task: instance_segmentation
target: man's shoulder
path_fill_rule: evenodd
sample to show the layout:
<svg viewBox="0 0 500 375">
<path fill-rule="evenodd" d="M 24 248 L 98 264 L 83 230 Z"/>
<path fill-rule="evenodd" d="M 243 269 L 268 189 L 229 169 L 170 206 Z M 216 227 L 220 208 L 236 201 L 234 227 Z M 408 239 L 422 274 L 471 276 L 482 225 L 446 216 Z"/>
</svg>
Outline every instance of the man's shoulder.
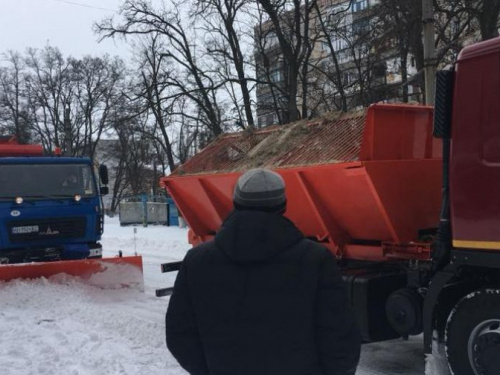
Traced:
<svg viewBox="0 0 500 375">
<path fill-rule="evenodd" d="M 190 262 L 195 262 L 199 261 L 203 258 L 208 254 L 214 251 L 215 251 L 216 248 L 214 240 L 211 240 L 198 245 L 197 245 L 189 250 L 186 255 L 185 260 L 185 261 Z"/>
<path fill-rule="evenodd" d="M 305 250 L 306 250 L 317 256 L 321 257 L 326 256 L 330 253 L 326 246 L 307 238 L 304 238 L 299 241 L 298 246 L 299 246 Z"/>
<path fill-rule="evenodd" d="M 303 238 L 292 247 L 289 252 L 290 256 L 295 257 L 300 257 L 301 261 L 314 262 L 322 262 L 334 257 L 327 247 L 322 244 L 306 238 Z"/>
</svg>

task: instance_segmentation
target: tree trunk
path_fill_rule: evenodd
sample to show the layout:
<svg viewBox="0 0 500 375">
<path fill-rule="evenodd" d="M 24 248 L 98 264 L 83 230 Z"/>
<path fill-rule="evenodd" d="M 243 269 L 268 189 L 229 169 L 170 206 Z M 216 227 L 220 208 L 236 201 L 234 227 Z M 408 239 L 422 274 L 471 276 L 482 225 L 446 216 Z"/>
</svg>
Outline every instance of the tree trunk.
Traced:
<svg viewBox="0 0 500 375">
<path fill-rule="evenodd" d="M 500 12 L 500 1 L 496 0 L 483 0 L 483 7 L 479 15 L 479 21 L 482 40 L 486 40 L 494 38 L 499 36 L 498 29 L 498 23 Z"/>
</svg>

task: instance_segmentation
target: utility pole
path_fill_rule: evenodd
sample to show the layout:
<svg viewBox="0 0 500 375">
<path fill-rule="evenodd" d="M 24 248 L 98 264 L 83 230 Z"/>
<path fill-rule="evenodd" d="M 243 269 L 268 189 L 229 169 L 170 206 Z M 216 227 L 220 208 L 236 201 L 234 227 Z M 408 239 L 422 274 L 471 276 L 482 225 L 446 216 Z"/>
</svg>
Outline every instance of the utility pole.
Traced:
<svg viewBox="0 0 500 375">
<path fill-rule="evenodd" d="M 434 21 L 433 0 L 422 0 L 422 11 L 423 33 L 424 59 L 425 85 L 425 105 L 434 105 L 435 99 L 435 81 L 437 66 L 437 59 L 435 51 L 435 38 Z"/>
<path fill-rule="evenodd" d="M 65 108 L 64 113 L 64 122 L 63 122 L 65 137 L 65 147 L 66 155 L 71 156 L 73 155 L 72 144 L 71 122 L 70 117 L 70 110 L 69 106 Z"/>
<path fill-rule="evenodd" d="M 156 153 L 153 157 L 153 175 L 152 190 L 152 194 L 155 198 L 158 193 L 157 192 L 157 156 Z"/>
</svg>

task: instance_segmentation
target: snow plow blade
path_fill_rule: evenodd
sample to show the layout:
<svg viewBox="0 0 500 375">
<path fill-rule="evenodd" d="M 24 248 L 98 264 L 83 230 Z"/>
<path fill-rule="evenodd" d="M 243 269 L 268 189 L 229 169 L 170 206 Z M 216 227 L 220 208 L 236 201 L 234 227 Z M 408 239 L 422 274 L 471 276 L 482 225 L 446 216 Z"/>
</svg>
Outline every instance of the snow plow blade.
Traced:
<svg viewBox="0 0 500 375">
<path fill-rule="evenodd" d="M 143 289 L 143 268 L 141 256 L 128 256 L 126 257 L 120 257 L 96 259 L 73 260 L 35 263 L 9 264 L 0 266 L 0 281 L 8 281 L 16 279 L 32 279 L 44 277 L 46 278 L 61 274 L 76 276 L 95 286 L 110 288 L 131 287 Z"/>
</svg>

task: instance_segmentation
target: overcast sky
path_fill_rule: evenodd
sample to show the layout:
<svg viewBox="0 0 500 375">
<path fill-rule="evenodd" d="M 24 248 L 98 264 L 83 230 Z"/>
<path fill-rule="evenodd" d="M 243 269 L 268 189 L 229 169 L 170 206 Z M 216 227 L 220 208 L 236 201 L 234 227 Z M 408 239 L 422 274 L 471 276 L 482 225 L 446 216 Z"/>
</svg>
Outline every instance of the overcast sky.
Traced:
<svg viewBox="0 0 500 375">
<path fill-rule="evenodd" d="M 121 40 L 106 40 L 100 43 L 97 42 L 97 37 L 92 30 L 93 23 L 113 14 L 120 8 L 122 0 L 0 0 L 0 54 L 10 49 L 24 52 L 28 47 L 41 48 L 48 44 L 61 50 L 64 56 L 80 57 L 87 54 L 100 55 L 107 53 L 111 55 L 119 55 L 125 58 L 129 56 L 129 47 Z"/>
</svg>

